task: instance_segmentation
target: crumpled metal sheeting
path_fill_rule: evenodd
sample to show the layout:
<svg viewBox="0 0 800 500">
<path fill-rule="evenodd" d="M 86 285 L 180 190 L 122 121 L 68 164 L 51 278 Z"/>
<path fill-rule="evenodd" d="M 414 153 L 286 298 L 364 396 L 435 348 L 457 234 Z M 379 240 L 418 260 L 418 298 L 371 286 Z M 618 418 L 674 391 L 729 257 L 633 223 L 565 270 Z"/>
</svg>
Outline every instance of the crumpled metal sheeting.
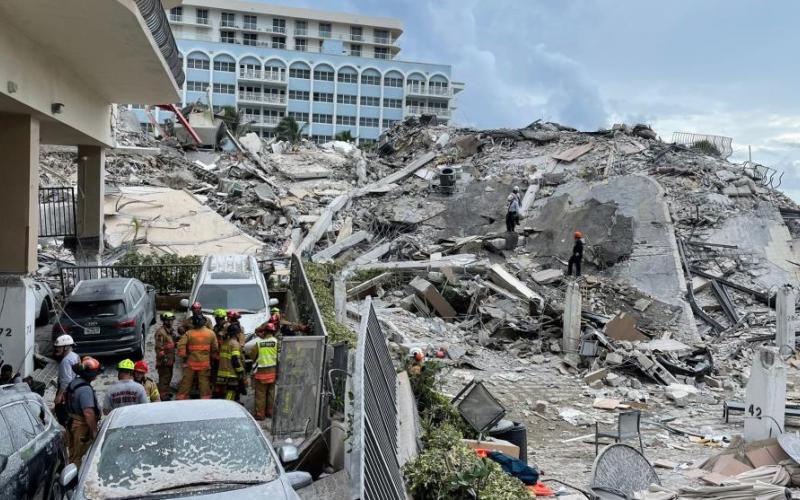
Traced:
<svg viewBox="0 0 800 500">
<path fill-rule="evenodd" d="M 634 494 L 635 500 L 697 500 L 701 499 L 728 500 L 786 500 L 792 497 L 790 492 L 783 486 L 771 484 L 760 481 L 722 486 L 702 486 L 681 488 L 676 492 L 653 484 L 648 490 Z M 783 468 L 778 466 L 769 466 L 774 467 Z"/>
</svg>

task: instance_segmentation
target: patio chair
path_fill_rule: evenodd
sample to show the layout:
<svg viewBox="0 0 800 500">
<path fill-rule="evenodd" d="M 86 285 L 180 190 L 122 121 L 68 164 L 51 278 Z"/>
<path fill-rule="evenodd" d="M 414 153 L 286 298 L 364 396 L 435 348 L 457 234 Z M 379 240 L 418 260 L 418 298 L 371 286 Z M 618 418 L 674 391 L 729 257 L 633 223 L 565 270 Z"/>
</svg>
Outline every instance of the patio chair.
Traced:
<svg viewBox="0 0 800 500">
<path fill-rule="evenodd" d="M 613 438 L 615 443 L 619 443 L 626 439 L 638 437 L 641 453 L 644 454 L 640 428 L 641 414 L 639 410 L 624 411 L 618 415 L 618 426 L 615 433 L 605 432 L 601 432 L 599 428 L 599 423 L 595 421 L 595 440 L 596 456 L 598 455 L 599 449 L 599 438 Z"/>
</svg>

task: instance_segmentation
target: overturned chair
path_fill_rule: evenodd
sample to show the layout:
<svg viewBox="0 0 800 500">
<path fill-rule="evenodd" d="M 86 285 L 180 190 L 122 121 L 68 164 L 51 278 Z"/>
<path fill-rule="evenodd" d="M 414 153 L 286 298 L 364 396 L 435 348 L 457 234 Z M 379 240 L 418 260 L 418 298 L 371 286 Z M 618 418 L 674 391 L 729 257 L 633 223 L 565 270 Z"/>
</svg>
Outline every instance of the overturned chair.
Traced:
<svg viewBox="0 0 800 500">
<path fill-rule="evenodd" d="M 543 482 L 553 482 L 561 484 L 578 491 L 591 500 L 622 500 L 633 498 L 634 492 L 647 490 L 651 484 L 661 485 L 660 480 L 656 472 L 641 452 L 628 445 L 622 444 L 612 444 L 603 449 L 596 458 L 593 465 L 591 482 L 588 491 L 555 479 L 542 479 Z"/>
</svg>

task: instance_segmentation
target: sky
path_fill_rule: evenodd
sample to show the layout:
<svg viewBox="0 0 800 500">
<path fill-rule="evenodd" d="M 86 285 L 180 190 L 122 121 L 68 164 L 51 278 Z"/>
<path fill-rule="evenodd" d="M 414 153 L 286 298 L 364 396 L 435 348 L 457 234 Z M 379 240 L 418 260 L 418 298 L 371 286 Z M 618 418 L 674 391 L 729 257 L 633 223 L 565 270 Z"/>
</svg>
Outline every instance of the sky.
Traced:
<svg viewBox="0 0 800 500">
<path fill-rule="evenodd" d="M 522 127 L 539 118 L 593 131 L 617 123 L 649 123 L 666 142 L 678 131 L 733 137 L 734 153 L 730 161 L 746 161 L 750 145 L 753 161 L 786 173 L 779 188 L 800 202 L 800 69 L 796 63 L 800 37 L 800 0 L 296 0 L 291 5 L 399 18 L 404 25 L 399 60 L 452 64 L 454 80 L 464 82 L 453 121 L 459 125 L 483 128 Z"/>
</svg>

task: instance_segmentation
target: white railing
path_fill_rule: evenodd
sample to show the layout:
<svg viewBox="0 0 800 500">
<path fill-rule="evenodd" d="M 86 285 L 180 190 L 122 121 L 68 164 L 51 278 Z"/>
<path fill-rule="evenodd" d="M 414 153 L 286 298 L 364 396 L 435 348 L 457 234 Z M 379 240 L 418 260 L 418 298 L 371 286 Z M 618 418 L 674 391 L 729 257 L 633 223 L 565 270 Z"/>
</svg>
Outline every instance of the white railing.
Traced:
<svg viewBox="0 0 800 500">
<path fill-rule="evenodd" d="M 247 69 L 243 69 L 239 68 L 239 79 L 252 80 L 262 80 L 263 75 L 261 70 Z"/>
<path fill-rule="evenodd" d="M 332 32 L 330 31 L 319 31 L 319 37 L 322 38 L 331 38 L 332 36 Z"/>
<path fill-rule="evenodd" d="M 276 33 L 282 34 L 286 34 L 286 27 L 284 26 L 278 26 L 274 25 L 269 28 L 271 32 Z"/>
<path fill-rule="evenodd" d="M 406 86 L 406 94 L 425 95 L 446 97 L 450 97 L 454 94 L 451 88 L 431 85 L 427 86 L 422 83 L 413 83 Z"/>
<path fill-rule="evenodd" d="M 272 70 L 263 70 L 245 69 L 239 68 L 239 79 L 250 80 L 276 82 L 286 82 L 286 73 L 284 72 Z"/>
<path fill-rule="evenodd" d="M 207 18 L 203 18 L 200 17 L 196 18 L 196 24 L 201 25 L 206 25 L 206 26 L 210 25 L 209 19 Z"/>
<path fill-rule="evenodd" d="M 374 56 L 376 59 L 380 59 L 389 60 L 393 58 L 393 55 L 388 53 L 375 53 Z"/>
<path fill-rule="evenodd" d="M 174 22 L 182 23 L 183 21 L 183 17 L 182 15 L 170 14 L 169 17 L 169 21 Z"/>
<path fill-rule="evenodd" d="M 239 91 L 239 101 L 243 101 L 261 103 L 274 104 L 278 104 L 282 105 L 286 104 L 286 98 L 284 95 L 264 94 L 256 92 L 243 92 Z"/>
<path fill-rule="evenodd" d="M 245 23 L 243 24 L 243 28 L 244 30 L 253 31 L 258 31 L 258 29 L 257 24 L 249 23 Z"/>
<path fill-rule="evenodd" d="M 234 21 L 228 21 L 222 20 L 224 21 L 221 21 L 220 27 L 224 28 L 228 28 L 241 29 L 240 25 L 239 25 Z"/>
<path fill-rule="evenodd" d="M 249 124 L 253 126 L 269 127 L 273 127 L 277 126 L 281 118 L 282 117 L 272 116 L 250 115 L 244 115 L 240 120 L 240 124 Z"/>
<path fill-rule="evenodd" d="M 308 30 L 304 28 L 295 28 L 294 31 L 294 35 L 297 36 L 307 36 L 308 34 Z"/>
<path fill-rule="evenodd" d="M 451 114 L 450 110 L 445 108 L 434 108 L 422 106 L 406 106 L 406 114 L 411 115 L 424 115 L 422 114 L 433 115 L 443 118 L 449 118 Z"/>
</svg>

